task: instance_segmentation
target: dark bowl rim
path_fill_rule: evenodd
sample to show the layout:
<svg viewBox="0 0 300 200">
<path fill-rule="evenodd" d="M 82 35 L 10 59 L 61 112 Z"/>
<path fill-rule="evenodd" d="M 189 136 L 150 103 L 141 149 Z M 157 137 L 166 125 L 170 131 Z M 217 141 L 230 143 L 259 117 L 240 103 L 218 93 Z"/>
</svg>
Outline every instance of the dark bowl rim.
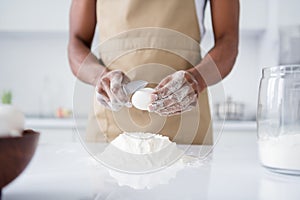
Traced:
<svg viewBox="0 0 300 200">
<path fill-rule="evenodd" d="M 41 133 L 34 130 L 30 129 L 27 129 L 23 130 L 23 131 L 21 136 L 8 136 L 0 137 L 0 140 L 10 140 L 23 139 L 23 138 L 37 135 L 41 135 L 39 134 Z"/>
</svg>

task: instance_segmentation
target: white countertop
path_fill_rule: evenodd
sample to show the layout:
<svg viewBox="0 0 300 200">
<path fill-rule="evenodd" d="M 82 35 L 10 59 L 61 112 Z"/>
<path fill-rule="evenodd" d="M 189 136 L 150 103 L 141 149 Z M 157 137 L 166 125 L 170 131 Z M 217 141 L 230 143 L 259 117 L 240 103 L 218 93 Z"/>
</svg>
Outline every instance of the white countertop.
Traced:
<svg viewBox="0 0 300 200">
<path fill-rule="evenodd" d="M 86 126 L 87 122 L 87 118 L 79 118 L 75 120 L 76 119 L 70 118 L 26 118 L 25 128 L 41 129 L 45 128 L 56 129 L 80 128 L 84 128 Z M 254 121 L 224 121 L 226 122 L 220 121 L 214 121 L 213 123 L 216 128 L 218 129 L 223 128 L 224 130 L 233 131 L 249 131 L 256 130 L 256 122 Z"/>
<path fill-rule="evenodd" d="M 85 150 L 80 143 L 54 144 L 50 144 L 44 143 L 39 145 L 36 153 L 32 161 L 24 172 L 13 182 L 4 189 L 2 195 L 3 200 L 9 200 L 28 199 L 32 200 L 39 199 L 87 200 L 92 199 L 120 199 L 124 200 L 129 199 L 181 199 L 195 200 L 202 199 L 247 199 L 252 200 L 256 199 L 277 200 L 300 200 L 300 177 L 272 173 L 260 166 L 257 154 L 256 137 L 255 132 L 234 132 L 225 132 L 220 139 L 214 150 L 211 160 L 200 167 L 183 169 L 167 184 L 157 185 L 151 189 L 136 190 L 127 186 L 119 186 L 116 180 L 111 177 L 107 169 L 93 159 Z"/>
<path fill-rule="evenodd" d="M 28 128 L 37 129 L 42 128 L 63 129 L 76 128 L 81 128 L 85 127 L 87 120 L 87 118 L 79 118 L 75 120 L 74 118 L 26 118 L 25 123 L 25 127 Z"/>
</svg>

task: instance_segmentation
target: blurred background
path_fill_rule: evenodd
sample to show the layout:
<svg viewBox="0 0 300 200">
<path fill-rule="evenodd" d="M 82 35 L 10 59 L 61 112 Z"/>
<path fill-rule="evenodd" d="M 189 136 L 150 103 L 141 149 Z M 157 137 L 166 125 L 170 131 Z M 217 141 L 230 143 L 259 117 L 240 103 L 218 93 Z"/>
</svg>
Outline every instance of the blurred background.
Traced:
<svg viewBox="0 0 300 200">
<path fill-rule="evenodd" d="M 72 74 L 67 59 L 68 25 L 68 17 L 71 0 L 0 0 L 0 93 L 7 90 L 11 90 L 13 95 L 13 103 L 21 108 L 28 118 L 50 118 L 59 117 L 59 111 L 63 110 L 67 112 L 72 111 L 74 85 L 76 80 Z M 240 39 L 239 56 L 232 72 L 223 82 L 227 97 L 231 97 L 231 103 L 244 104 L 244 113 L 240 120 L 255 120 L 259 82 L 262 67 L 284 64 L 300 63 L 300 0 L 241 0 Z M 206 27 L 206 33 L 202 41 L 201 45 L 204 50 L 209 50 L 213 45 L 209 5 L 206 9 L 205 23 Z M 78 111 L 80 116 L 86 117 L 87 113 Z"/>
</svg>

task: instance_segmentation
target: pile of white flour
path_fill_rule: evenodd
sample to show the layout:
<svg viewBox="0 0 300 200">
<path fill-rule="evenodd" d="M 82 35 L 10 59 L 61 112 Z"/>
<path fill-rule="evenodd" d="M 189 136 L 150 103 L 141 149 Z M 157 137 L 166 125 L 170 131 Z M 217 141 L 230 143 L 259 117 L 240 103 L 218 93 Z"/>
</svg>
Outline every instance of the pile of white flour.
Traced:
<svg viewBox="0 0 300 200">
<path fill-rule="evenodd" d="M 173 164 L 176 162 L 180 162 L 184 165 L 191 165 L 191 163 L 196 163 L 199 159 L 191 156 L 187 156 L 183 150 L 178 148 L 175 142 L 171 142 L 168 137 L 157 134 L 138 132 L 134 132 L 128 133 L 124 132 L 112 141 L 105 149 L 102 153 L 97 155 L 97 158 L 104 164 L 111 168 L 129 173 L 143 173 L 155 171 L 164 168 Z"/>
<path fill-rule="evenodd" d="M 111 142 L 111 144 L 123 151 L 133 154 L 149 154 L 154 153 L 160 151 L 165 148 L 172 144 L 168 137 L 157 134 L 139 132 L 127 133 L 125 132 L 121 134 Z"/>
<path fill-rule="evenodd" d="M 178 156 L 176 160 L 177 160 L 183 164 L 190 164 L 195 162 L 199 159 L 184 154 L 184 152 L 178 148 L 175 142 L 171 142 L 168 137 L 162 135 L 150 133 L 138 132 L 129 132 L 131 133 L 124 132 L 112 141 L 111 144 L 122 151 L 132 154 L 139 155 L 149 155 L 157 153 L 164 157 L 168 155 L 173 155 Z M 161 152 L 166 152 L 164 151 L 168 150 L 169 154 L 161 154 Z M 169 162 L 165 164 L 170 164 Z"/>
<path fill-rule="evenodd" d="M 157 185 L 162 184 L 167 184 L 171 179 L 176 177 L 177 172 L 187 167 L 198 167 L 203 165 L 202 161 L 195 157 L 185 155 L 183 150 L 179 149 L 175 143 L 170 141 L 168 137 L 156 134 L 139 132 L 133 133 L 126 133 L 124 132 L 114 139 L 98 157 L 103 163 L 116 170 L 109 170 L 110 175 L 115 178 L 120 186 L 126 185 L 136 189 L 152 188 Z"/>
</svg>

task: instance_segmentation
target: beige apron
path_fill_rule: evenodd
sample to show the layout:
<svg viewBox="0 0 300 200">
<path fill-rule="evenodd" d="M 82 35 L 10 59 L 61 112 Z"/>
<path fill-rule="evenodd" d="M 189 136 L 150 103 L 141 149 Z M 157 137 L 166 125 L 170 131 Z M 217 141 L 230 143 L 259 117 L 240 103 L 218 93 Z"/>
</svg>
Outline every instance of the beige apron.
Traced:
<svg viewBox="0 0 300 200">
<path fill-rule="evenodd" d="M 151 83 L 150 86 L 154 87 L 161 79 L 177 70 L 185 70 L 190 68 L 199 63 L 201 59 L 199 43 L 200 41 L 200 32 L 196 12 L 194 0 L 97 0 L 97 17 L 100 34 L 100 38 L 101 44 L 99 48 L 101 58 L 104 64 L 111 70 L 119 69 L 126 73 L 133 80 L 146 80 Z M 132 108 L 124 108 L 118 112 L 113 112 L 103 107 L 94 99 L 94 106 L 89 118 L 89 122 L 87 130 L 87 141 L 100 141 L 104 139 L 109 142 L 116 137 L 123 131 L 132 132 L 148 132 L 157 133 L 168 136 L 177 143 L 212 144 L 212 137 L 211 120 L 207 90 L 205 90 L 199 95 L 198 106 L 191 111 L 179 115 L 170 117 L 162 117 L 154 113 L 150 113 Z"/>
</svg>

